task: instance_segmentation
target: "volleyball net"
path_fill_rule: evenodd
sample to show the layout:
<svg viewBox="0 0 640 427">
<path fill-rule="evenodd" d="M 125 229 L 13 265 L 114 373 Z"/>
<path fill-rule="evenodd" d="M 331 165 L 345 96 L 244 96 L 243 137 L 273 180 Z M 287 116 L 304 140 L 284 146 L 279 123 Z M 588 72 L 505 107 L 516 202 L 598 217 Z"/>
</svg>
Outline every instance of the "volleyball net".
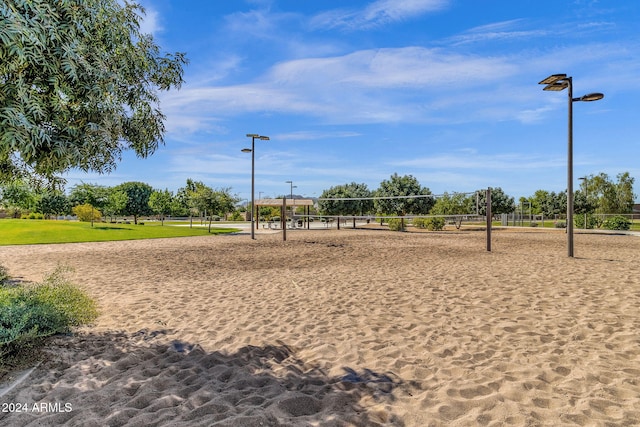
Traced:
<svg viewBox="0 0 640 427">
<path fill-rule="evenodd" d="M 320 221 L 325 228 L 335 227 L 339 229 L 343 226 L 355 228 L 379 223 L 381 227 L 395 225 L 399 219 L 401 223 L 400 229 L 407 227 L 425 228 L 441 230 L 448 224 L 460 229 L 465 225 L 481 226 L 487 230 L 487 250 L 491 251 L 491 189 L 481 191 L 445 193 L 439 195 L 429 194 L 359 197 L 331 197 L 318 199 L 319 212 L 315 214 L 299 214 L 292 208 L 291 228 L 309 228 L 309 222 Z"/>
</svg>

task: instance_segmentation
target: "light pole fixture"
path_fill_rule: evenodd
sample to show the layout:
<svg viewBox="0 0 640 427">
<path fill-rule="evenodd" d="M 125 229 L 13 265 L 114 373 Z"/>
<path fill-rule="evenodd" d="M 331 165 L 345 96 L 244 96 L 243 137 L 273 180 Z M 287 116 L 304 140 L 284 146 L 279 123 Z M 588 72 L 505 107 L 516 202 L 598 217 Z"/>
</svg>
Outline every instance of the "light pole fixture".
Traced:
<svg viewBox="0 0 640 427">
<path fill-rule="evenodd" d="M 290 184 L 291 188 L 290 189 L 290 198 L 292 201 L 293 204 L 293 188 L 297 188 L 298 187 L 293 185 L 293 181 L 289 180 L 290 181 L 285 181 L 285 182 Z M 291 211 L 291 219 L 293 225 L 293 223 L 294 209 L 292 204 Z"/>
<path fill-rule="evenodd" d="M 290 181 L 285 181 L 285 182 L 290 184 L 291 188 L 290 189 L 290 197 L 293 201 L 293 188 L 297 188 L 298 187 L 293 185 L 293 181 L 288 180 Z"/>
<path fill-rule="evenodd" d="M 546 86 L 542 90 L 549 91 L 561 91 L 568 88 L 568 157 L 567 180 L 567 249 L 569 258 L 574 256 L 573 227 L 573 203 L 574 199 L 573 190 L 573 102 L 582 101 L 587 102 L 600 100 L 605 96 L 601 93 L 590 93 L 578 98 L 573 98 L 573 89 L 572 78 L 564 74 L 553 74 L 538 83 Z"/>
<path fill-rule="evenodd" d="M 254 221 L 255 199 L 254 195 L 255 181 L 255 139 L 265 140 L 269 140 L 269 136 L 263 136 L 256 134 L 247 134 L 246 136 L 252 138 L 252 144 L 251 148 L 243 148 L 241 151 L 245 153 L 251 153 L 252 157 L 251 184 L 251 210 L 250 214 L 251 232 L 251 239 L 255 239 Z"/>
<path fill-rule="evenodd" d="M 587 226 L 587 207 L 589 206 L 588 199 L 588 193 L 587 182 L 588 178 L 589 177 L 586 176 L 582 177 L 577 178 L 585 183 L 585 204 L 584 223 L 584 227 L 585 231 L 588 227 Z"/>
</svg>

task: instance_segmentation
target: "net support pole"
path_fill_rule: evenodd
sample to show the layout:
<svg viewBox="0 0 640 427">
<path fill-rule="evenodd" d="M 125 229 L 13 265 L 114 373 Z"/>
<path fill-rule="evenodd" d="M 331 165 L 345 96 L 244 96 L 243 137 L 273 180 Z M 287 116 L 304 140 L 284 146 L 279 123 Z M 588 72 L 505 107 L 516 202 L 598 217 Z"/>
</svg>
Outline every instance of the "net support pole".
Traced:
<svg viewBox="0 0 640 427">
<path fill-rule="evenodd" d="M 286 210 L 286 199 L 284 196 L 282 200 L 281 215 L 281 225 L 282 229 L 283 241 L 286 241 L 286 216 L 285 218 Z"/>
<path fill-rule="evenodd" d="M 492 221 L 491 198 L 491 187 L 486 190 L 486 243 L 487 251 L 491 252 L 491 241 Z"/>
</svg>

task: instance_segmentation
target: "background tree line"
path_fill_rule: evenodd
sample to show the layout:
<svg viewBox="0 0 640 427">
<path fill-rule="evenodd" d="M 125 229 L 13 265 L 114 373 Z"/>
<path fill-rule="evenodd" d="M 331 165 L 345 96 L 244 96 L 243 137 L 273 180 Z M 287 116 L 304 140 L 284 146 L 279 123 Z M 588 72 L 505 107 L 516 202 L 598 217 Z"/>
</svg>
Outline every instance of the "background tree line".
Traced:
<svg viewBox="0 0 640 427">
<path fill-rule="evenodd" d="M 320 212 L 327 215 L 348 216 L 354 216 L 376 214 L 397 216 L 402 217 L 408 215 L 447 215 L 474 214 L 483 215 L 485 211 L 485 189 L 470 194 L 456 193 L 435 196 L 428 187 L 423 187 L 415 177 L 411 175 L 400 176 L 395 172 L 388 180 L 383 180 L 377 190 L 369 190 L 366 184 L 353 183 L 335 186 L 323 191 L 318 203 Z M 493 188 L 492 193 L 492 211 L 497 214 L 512 212 L 515 208 L 514 198 L 505 194 L 501 188 Z M 369 198 L 367 200 L 353 200 L 353 199 Z M 409 196 L 422 196 L 413 198 Z"/>
<path fill-rule="evenodd" d="M 382 181 L 378 190 L 369 190 L 366 184 L 349 183 L 332 187 L 324 191 L 320 197 L 319 206 L 321 212 L 327 215 L 343 215 L 348 216 L 378 213 L 397 216 L 430 214 L 435 215 L 485 214 L 486 197 L 484 188 L 473 193 L 445 193 L 436 197 L 387 199 L 382 198 L 389 197 L 433 194 L 427 187 L 422 187 L 416 178 L 411 175 L 399 176 L 395 174 L 388 180 Z M 580 189 L 574 193 L 574 203 L 575 213 L 613 214 L 630 214 L 632 210 L 636 196 L 633 191 L 634 178 L 627 172 L 617 175 L 615 182 L 608 175 L 603 173 L 582 178 Z M 538 189 L 531 197 L 520 197 L 519 202 L 531 203 L 531 214 L 550 216 L 566 214 L 567 199 L 566 191 L 557 193 Z M 505 194 L 501 187 L 492 188 L 492 210 L 493 214 L 512 213 L 519 209 L 513 198 Z M 324 199 L 356 199 L 367 198 L 371 200 L 321 200 Z"/>
<path fill-rule="evenodd" d="M 0 203 L 11 217 L 18 218 L 27 213 L 39 213 L 46 218 L 72 214 L 77 215 L 79 219 L 89 221 L 100 220 L 104 217 L 112 220 L 117 217 L 132 217 L 135 224 L 141 216 L 157 215 L 163 222 L 166 216 L 191 217 L 206 217 L 211 220 L 216 216 L 223 216 L 234 211 L 238 198 L 232 194 L 230 188 L 213 189 L 201 182 L 188 179 L 185 187 L 179 189 L 176 194 L 168 190 L 153 189 L 150 185 L 142 182 L 126 182 L 113 187 L 84 183 L 71 187 L 67 196 L 61 189 L 44 188 L 19 178 L 0 187 Z"/>
<path fill-rule="evenodd" d="M 243 219 L 236 208 L 239 198 L 231 192 L 231 188 L 213 189 L 202 182 L 189 179 L 175 194 L 167 189 L 161 190 L 141 182 L 127 182 L 113 187 L 84 183 L 72 186 L 67 194 L 58 186 L 46 186 L 40 181 L 19 178 L 0 186 L 0 204 L 11 217 L 20 217 L 23 212 L 36 212 L 48 217 L 74 213 L 90 220 L 98 220 L 104 217 L 112 219 L 118 216 L 132 217 L 136 223 L 140 216 L 157 215 L 162 221 L 166 216 L 179 217 L 224 217 L 234 212 L 232 219 Z M 375 214 L 403 217 L 409 215 L 436 215 L 449 216 L 469 214 L 485 215 L 485 188 L 472 193 L 445 193 L 436 197 L 413 176 L 394 173 L 390 178 L 381 182 L 378 189 L 370 190 L 366 184 L 354 182 L 335 186 L 323 191 L 318 202 L 318 214 L 330 216 L 359 216 Z M 635 198 L 633 191 L 634 179 L 627 172 L 617 175 L 615 182 L 603 173 L 582 178 L 580 187 L 575 193 L 575 214 L 587 214 L 587 221 L 592 221 L 598 214 L 628 214 L 632 212 Z M 514 199 L 499 188 L 492 188 L 492 210 L 494 214 L 511 213 L 523 208 L 535 215 L 550 217 L 566 214 L 566 192 L 553 192 L 538 189 L 531 197 L 521 197 L 517 206 Z M 271 207 L 261 207 L 260 217 L 279 216 L 279 210 Z M 584 221 L 584 216 L 576 215 L 576 222 Z"/>
</svg>

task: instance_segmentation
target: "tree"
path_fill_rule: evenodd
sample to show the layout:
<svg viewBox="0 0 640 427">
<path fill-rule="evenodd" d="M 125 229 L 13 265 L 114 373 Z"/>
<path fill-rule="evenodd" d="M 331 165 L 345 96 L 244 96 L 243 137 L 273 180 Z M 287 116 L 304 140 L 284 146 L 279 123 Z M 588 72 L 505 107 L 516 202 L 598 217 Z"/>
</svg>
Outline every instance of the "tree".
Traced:
<svg viewBox="0 0 640 427">
<path fill-rule="evenodd" d="M 491 209 L 493 214 L 497 214 L 510 213 L 516 211 L 514 198 L 507 195 L 504 192 L 500 187 L 491 188 Z M 483 190 L 477 190 L 478 197 L 479 215 L 486 215 L 486 190 L 482 189 Z"/>
<path fill-rule="evenodd" d="M 78 220 L 84 222 L 91 222 L 92 226 L 93 226 L 94 221 L 98 221 L 102 218 L 102 213 L 97 209 L 93 206 L 89 204 L 83 204 L 72 207 L 72 213 L 77 216 Z"/>
<path fill-rule="evenodd" d="M 72 187 L 70 190 L 68 198 L 72 206 L 83 204 L 89 204 L 98 209 L 102 210 L 105 203 L 107 202 L 110 189 L 102 185 L 83 182 Z"/>
<path fill-rule="evenodd" d="M 399 216 L 403 216 L 409 214 L 427 214 L 435 202 L 433 197 L 421 197 L 417 198 L 403 197 L 404 196 L 420 195 L 424 196 L 431 195 L 431 191 L 425 187 L 421 187 L 417 179 L 411 175 L 399 176 L 396 172 L 389 179 L 382 181 L 374 196 L 382 198 L 374 201 L 375 208 L 380 213 L 394 214 Z M 404 198 L 388 198 L 400 196 Z"/>
<path fill-rule="evenodd" d="M 107 202 L 109 190 L 107 187 L 96 184 L 83 183 L 73 186 L 69 196 L 69 201 L 72 206 L 83 205 L 88 205 L 100 211 L 102 210 Z M 96 215 L 91 215 L 91 225 L 93 228 L 93 220 Z"/>
<path fill-rule="evenodd" d="M 160 216 L 161 220 L 161 224 L 164 225 L 164 221 L 165 215 L 170 213 L 171 211 L 173 196 L 171 192 L 167 189 L 163 190 L 157 190 L 152 193 L 149 198 L 149 205 L 153 212 Z"/>
<path fill-rule="evenodd" d="M 541 214 L 547 217 L 560 214 L 566 213 L 566 192 L 554 193 L 556 192 L 550 192 L 546 190 L 537 190 L 534 194 L 534 196 L 527 199 L 532 205 L 532 211 L 536 214 Z M 575 206 L 583 206 L 583 201 L 576 197 L 575 202 Z"/>
<path fill-rule="evenodd" d="M 36 199 L 36 195 L 34 190 L 25 180 L 17 179 L 8 183 L 2 187 L 1 198 L 1 204 L 12 211 L 13 211 L 12 216 L 16 217 L 20 217 L 21 210 L 29 210 L 34 206 Z"/>
<path fill-rule="evenodd" d="M 164 116 L 159 108 L 157 92 L 179 87 L 182 83 L 183 67 L 187 62 L 184 53 L 161 54 L 151 35 L 140 33 L 140 22 L 144 9 L 137 4 L 116 0 L 4 0 L 0 6 L 0 119 L 3 128 L 0 134 L 0 181 L 8 181 L 21 174 L 50 177 L 76 167 L 86 171 L 108 172 L 113 169 L 122 152 L 131 148 L 140 158 L 152 154 L 163 140 Z"/>
<path fill-rule="evenodd" d="M 196 188 L 191 197 L 195 206 L 199 212 L 205 212 L 209 220 L 209 233 L 211 230 L 212 217 L 215 215 L 223 216 L 227 213 L 233 211 L 238 198 L 230 194 L 230 188 L 215 190 L 201 183 L 197 183 Z"/>
<path fill-rule="evenodd" d="M 187 179 L 186 186 L 178 190 L 176 199 L 180 200 L 180 202 L 188 211 L 190 219 L 190 225 L 192 228 L 192 219 L 193 215 L 199 215 L 205 211 L 200 209 L 198 198 L 198 192 L 203 190 L 206 187 L 205 184 L 199 181 L 194 181 L 191 179 Z"/>
<path fill-rule="evenodd" d="M 70 209 L 70 206 L 68 198 L 60 192 L 48 191 L 41 195 L 36 204 L 36 211 L 42 213 L 47 218 L 53 215 L 68 213 Z"/>
<path fill-rule="evenodd" d="M 324 190 L 318 202 L 320 210 L 324 215 L 363 215 L 373 210 L 373 206 L 372 193 L 364 183 L 360 184 L 353 182 L 351 183 L 332 187 L 327 190 Z M 367 200 L 325 200 L 328 199 L 338 199 L 340 198 L 346 199 L 363 198 L 370 198 Z"/>
<path fill-rule="evenodd" d="M 431 195 L 431 191 L 425 187 L 421 187 L 417 179 L 411 175 L 400 176 L 395 172 L 389 179 L 382 181 L 379 188 L 375 193 L 375 197 L 381 197 L 373 202 L 377 212 L 402 216 L 409 214 L 427 214 L 433 206 L 435 202 L 433 197 L 422 197 L 414 198 L 405 196 L 415 196 L 413 195 L 426 196 Z M 404 230 L 404 217 L 400 228 Z"/>
<path fill-rule="evenodd" d="M 122 212 L 125 215 L 134 217 L 134 224 L 137 224 L 137 220 L 139 216 L 152 214 L 152 212 L 149 206 L 149 199 L 154 189 L 148 184 L 140 182 L 126 182 L 115 187 L 114 186 L 114 191 L 123 191 L 127 196 L 127 202 Z"/>
<path fill-rule="evenodd" d="M 617 175 L 617 181 L 615 185 L 616 201 L 618 213 L 631 213 L 633 210 L 634 203 L 636 196 L 633 191 L 634 178 L 630 176 L 629 172 L 625 172 Z"/>
<path fill-rule="evenodd" d="M 585 194 L 589 201 L 596 203 L 596 213 L 603 214 L 622 214 L 632 212 L 635 196 L 633 190 L 634 178 L 627 172 L 617 174 L 617 182 L 613 182 L 606 173 L 601 173 L 595 176 L 593 175 L 586 177 L 583 183 Z"/>
<path fill-rule="evenodd" d="M 461 227 L 462 219 L 462 215 L 469 214 L 475 210 L 475 196 L 469 197 L 462 193 L 454 193 L 452 196 L 445 192 L 444 195 L 436 199 L 435 203 L 430 212 L 433 215 L 453 216 L 458 215 L 456 223 L 457 230 Z"/>
<path fill-rule="evenodd" d="M 110 188 L 106 203 L 103 208 L 104 214 L 109 216 L 112 218 L 113 216 L 122 215 L 126 207 L 128 200 L 127 194 L 123 190 L 119 190 L 114 188 Z"/>
<path fill-rule="evenodd" d="M 181 188 L 172 199 L 171 208 L 171 215 L 175 217 L 185 216 L 189 216 L 189 209 L 188 202 L 185 191 Z"/>
</svg>

